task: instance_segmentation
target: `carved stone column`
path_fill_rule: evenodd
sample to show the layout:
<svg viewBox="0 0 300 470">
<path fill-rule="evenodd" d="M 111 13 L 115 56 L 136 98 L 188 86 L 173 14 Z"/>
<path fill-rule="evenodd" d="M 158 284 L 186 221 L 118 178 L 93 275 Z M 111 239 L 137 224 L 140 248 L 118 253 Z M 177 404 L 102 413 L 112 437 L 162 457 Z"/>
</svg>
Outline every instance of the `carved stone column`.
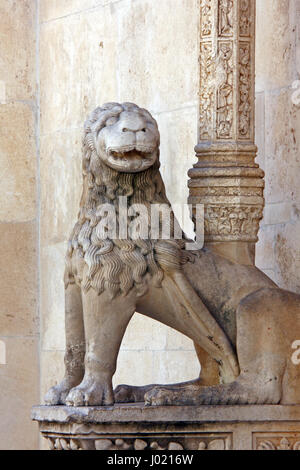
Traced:
<svg viewBox="0 0 300 470">
<path fill-rule="evenodd" d="M 264 173 L 255 162 L 256 153 L 254 124 L 255 120 L 255 0 L 201 0 L 200 37 L 200 75 L 198 144 L 195 149 L 198 161 L 189 172 L 190 204 L 205 204 L 205 243 L 213 250 L 239 263 L 253 264 L 259 224 L 263 214 L 264 200 L 263 196 L 264 184 Z"/>
</svg>

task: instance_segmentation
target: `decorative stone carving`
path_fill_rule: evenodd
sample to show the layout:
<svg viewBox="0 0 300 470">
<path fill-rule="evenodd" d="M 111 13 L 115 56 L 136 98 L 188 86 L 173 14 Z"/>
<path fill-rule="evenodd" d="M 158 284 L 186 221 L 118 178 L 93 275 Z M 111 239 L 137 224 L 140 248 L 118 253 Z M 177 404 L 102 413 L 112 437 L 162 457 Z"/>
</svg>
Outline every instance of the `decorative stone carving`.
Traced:
<svg viewBox="0 0 300 470">
<path fill-rule="evenodd" d="M 210 139 L 213 134 L 213 115 L 215 95 L 213 78 L 214 74 L 214 64 L 212 54 L 212 42 L 206 42 L 201 44 L 200 65 L 200 107 L 199 112 L 200 116 L 199 125 L 199 134 L 201 139 Z"/>
<path fill-rule="evenodd" d="M 141 451 L 148 450 L 157 451 L 170 451 L 193 450 L 200 450 L 219 451 L 230 450 L 232 446 L 228 446 L 228 441 L 223 438 L 207 438 L 204 440 L 200 440 L 197 449 L 195 449 L 195 437 L 193 440 L 193 445 L 189 446 L 187 437 L 186 436 L 180 440 L 188 443 L 184 446 L 178 442 L 170 440 L 167 445 L 168 438 L 163 438 L 165 445 L 160 445 L 158 441 L 153 438 L 137 439 L 123 439 L 121 438 L 109 440 L 104 438 L 100 439 L 76 439 L 65 437 L 46 437 L 50 450 L 61 450 L 65 451 L 76 450 L 91 450 L 122 451 L 130 450 Z M 254 450 L 261 450 L 266 451 L 275 450 L 300 451 L 300 435 L 296 438 L 276 438 L 272 437 L 267 440 L 267 435 L 265 440 L 256 440 L 256 446 Z M 280 439 L 279 444 L 277 439 Z"/>
<path fill-rule="evenodd" d="M 62 438 L 54 438 L 48 437 L 47 439 L 50 450 L 93 450 L 116 451 L 124 451 L 129 450 L 142 451 L 146 450 L 151 451 L 172 451 L 191 450 L 189 446 L 185 447 L 178 442 L 163 438 L 164 444 L 159 444 L 159 442 L 153 438 L 137 439 L 96 439 L 89 439 L 87 447 L 87 441 L 78 439 Z M 209 439 L 200 441 L 196 450 L 227 450 L 226 441 L 222 438 L 220 439 Z"/>
<path fill-rule="evenodd" d="M 262 215 L 261 207 L 250 206 L 246 206 L 239 208 L 235 206 L 230 207 L 226 206 L 211 206 L 207 208 L 205 219 L 205 229 L 209 236 L 207 240 L 211 239 L 218 241 L 223 241 L 225 238 L 229 240 L 241 240 L 254 242 L 257 241 L 257 234 L 259 225 Z"/>
<path fill-rule="evenodd" d="M 254 162 L 257 150 L 254 144 L 254 110 L 255 104 L 254 88 L 255 54 L 255 2 L 244 0 L 211 0 L 209 5 L 202 3 L 200 22 L 200 59 L 199 120 L 199 139 L 196 151 L 198 161 L 190 171 L 190 204 L 201 203 L 205 205 L 206 220 L 205 229 L 205 239 L 212 249 L 225 255 L 234 261 L 249 264 L 254 264 L 254 244 L 257 240 L 258 224 L 262 217 L 264 204 L 263 193 L 263 173 Z M 245 212 L 250 214 L 247 223 L 240 224 L 240 231 L 230 228 L 230 219 L 226 223 L 227 227 L 221 222 L 216 225 L 215 214 L 226 214 L 232 219 L 244 220 Z M 238 170 L 244 171 L 242 177 L 238 174 Z M 210 28 L 205 28 L 209 18 Z M 203 35 L 203 28 L 208 33 Z"/>
<path fill-rule="evenodd" d="M 113 450 L 160 451 L 177 450 L 179 453 L 184 450 L 190 451 L 215 450 L 281 450 L 298 449 L 300 440 L 299 430 L 300 414 L 300 406 L 260 406 L 208 406 L 146 407 L 141 404 L 117 405 L 113 407 L 44 407 L 33 407 L 32 416 L 39 424 L 42 435 L 47 441 L 51 450 Z"/>
<path fill-rule="evenodd" d="M 215 141 L 229 139 L 235 142 L 246 139 L 253 144 L 254 138 L 254 80 L 255 58 L 255 2 L 244 0 L 212 0 L 208 1 L 202 1 L 200 15 L 200 55 L 199 59 L 200 67 L 200 98 L 199 129 L 203 129 L 199 134 L 199 142 L 211 140 Z M 203 122 L 203 111 L 206 107 L 206 94 L 214 95 L 210 101 L 211 107 L 208 124 Z M 246 134 L 242 124 L 246 115 L 249 129 Z M 213 133 L 207 137 L 204 128 L 213 129 Z M 237 22 L 238 28 L 233 27 Z"/>
<path fill-rule="evenodd" d="M 239 3 L 240 15 L 239 19 L 240 17 L 239 25 L 240 31 L 239 33 L 241 37 L 247 37 L 251 36 L 251 24 L 253 20 L 253 16 L 251 16 L 251 8 L 250 4 L 251 0 L 240 0 Z"/>
<path fill-rule="evenodd" d="M 218 78 L 217 87 L 217 106 L 216 110 L 217 116 L 217 139 L 227 139 L 232 138 L 233 114 L 233 65 L 232 61 L 233 49 L 233 43 L 229 41 L 219 42 L 218 59 L 216 70 L 216 74 Z"/>
<path fill-rule="evenodd" d="M 255 436 L 255 446 L 256 450 L 293 450 L 300 451 L 300 434 L 275 433 L 271 434 L 266 434 L 260 435 L 258 432 Z"/>
<path fill-rule="evenodd" d="M 252 419 L 256 430 L 263 411 L 276 414 L 276 407 L 284 414 L 282 405 L 299 403 L 300 376 L 292 359 L 292 346 L 300 336 L 300 296 L 280 289 L 266 276 L 253 266 L 235 263 L 209 249 L 187 253 L 184 242 L 176 239 L 172 229 L 167 240 L 161 237 L 151 238 L 148 223 L 145 237 L 134 237 L 130 227 L 120 234 L 123 218 L 136 220 L 134 215 L 123 216 L 119 198 L 127 198 L 126 209 L 132 204 L 143 204 L 149 217 L 150 204 L 163 202 L 170 208 L 159 170 L 159 134 L 156 122 L 148 112 L 131 103 L 108 103 L 92 113 L 85 126 L 83 162 L 83 191 L 78 219 L 69 242 L 65 279 L 66 295 L 66 374 L 62 382 L 50 390 L 46 397 L 47 409 L 43 417 L 34 416 L 41 422 L 41 430 L 54 450 L 143 450 L 226 449 L 233 446 L 232 433 L 245 431 L 238 421 L 243 425 Z M 191 202 L 204 202 L 206 206 L 205 221 L 207 240 L 212 243 L 255 243 L 263 206 L 263 173 L 255 164 L 253 78 L 254 3 L 210 0 L 202 3 L 201 40 L 204 61 L 201 79 L 204 85 L 200 113 L 205 121 L 200 127 L 199 144 L 196 149 L 199 161 L 190 172 Z M 221 384 L 202 381 L 207 373 L 202 366 L 201 377 L 192 383 L 171 385 L 151 385 L 144 387 L 119 386 L 113 393 L 112 381 L 121 342 L 128 323 L 136 311 L 162 322 L 188 336 L 218 366 Z M 256 448 L 290 449 L 299 447 L 299 440 L 280 431 L 279 442 L 276 436 L 256 436 L 252 425 L 251 444 L 257 442 Z M 130 410 L 122 407 L 114 418 L 114 401 L 127 402 L 144 400 L 147 407 L 137 407 L 138 418 L 129 420 Z M 159 415 L 154 424 L 145 410 L 158 407 Z M 165 425 L 168 406 L 173 417 Z M 289 406 L 285 421 L 292 420 Z M 112 208 L 117 216 L 112 226 Z M 173 213 L 169 223 L 174 230 Z M 223 433 L 216 425 L 222 421 Z M 123 432 L 115 427 L 124 424 Z M 277 413 L 277 425 L 281 418 Z"/>
<path fill-rule="evenodd" d="M 233 32 L 233 1 L 231 0 L 219 0 L 218 3 L 219 26 L 219 35 L 220 37 L 225 36 L 232 36 Z"/>
<path fill-rule="evenodd" d="M 241 42 L 239 45 L 239 138 L 249 140 L 251 137 L 251 115 L 252 111 L 251 94 L 252 83 L 251 82 L 251 76 L 250 49 L 251 45 L 247 42 L 243 43 Z"/>
<path fill-rule="evenodd" d="M 65 276 L 66 298 L 66 372 L 64 380 L 48 392 L 45 402 L 50 405 L 89 406 L 111 405 L 115 402 L 144 401 L 147 405 L 262 404 L 299 403 L 300 378 L 292 359 L 294 341 L 300 337 L 300 323 L 297 316 L 300 311 L 300 296 L 281 290 L 257 268 L 235 264 L 207 249 L 191 252 L 187 251 L 185 241 L 174 237 L 175 222 L 159 170 L 159 134 L 156 122 L 148 112 L 131 103 L 108 103 L 94 111 L 86 123 L 83 144 L 83 192 L 78 220 L 70 237 Z M 164 323 L 191 338 L 200 349 L 218 365 L 222 385 L 201 386 L 206 373 L 203 364 L 201 375 L 195 382 L 171 386 L 119 387 L 113 394 L 112 381 L 121 342 L 128 323 L 135 312 L 139 312 Z M 260 213 L 261 189 L 257 176 L 259 169 L 255 166 L 229 168 L 225 166 L 217 170 L 195 168 L 194 175 L 200 170 L 201 176 L 213 181 L 218 178 L 229 188 L 246 187 L 246 194 L 237 196 L 209 196 L 216 206 L 213 210 L 209 206 L 206 216 L 206 224 L 215 237 L 220 236 L 234 239 L 255 240 Z M 171 229 L 168 239 L 164 239 L 159 232 L 156 239 L 149 223 L 152 204 L 163 203 L 170 209 L 171 216 L 169 222 Z M 144 237 L 136 236 L 131 226 L 138 216 L 130 210 L 138 202 L 146 212 Z M 121 203 L 126 195 L 126 211 L 126 231 L 122 226 L 123 214 Z M 249 146 L 241 156 L 246 162 L 252 150 Z M 234 205 L 236 197 L 240 205 Z M 68 445 L 62 441 L 56 445 Z"/>
<path fill-rule="evenodd" d="M 210 36 L 212 29 L 212 0 L 201 0 L 201 19 L 202 17 L 201 26 L 201 36 L 204 37 Z"/>
<path fill-rule="evenodd" d="M 229 144 L 210 144 L 206 146 L 202 145 L 198 163 L 189 172 L 190 179 L 189 184 L 190 193 L 189 202 L 194 206 L 200 203 L 204 204 L 205 220 L 205 238 L 206 244 L 231 242 L 252 244 L 257 243 L 258 237 L 259 223 L 263 216 L 264 199 L 263 195 L 264 187 L 263 172 L 258 166 L 251 162 L 256 147 L 250 144 L 239 147 Z M 239 259 L 235 260 L 247 264 L 252 264 L 252 260 Z M 200 149 L 199 145 L 196 149 Z"/>
</svg>

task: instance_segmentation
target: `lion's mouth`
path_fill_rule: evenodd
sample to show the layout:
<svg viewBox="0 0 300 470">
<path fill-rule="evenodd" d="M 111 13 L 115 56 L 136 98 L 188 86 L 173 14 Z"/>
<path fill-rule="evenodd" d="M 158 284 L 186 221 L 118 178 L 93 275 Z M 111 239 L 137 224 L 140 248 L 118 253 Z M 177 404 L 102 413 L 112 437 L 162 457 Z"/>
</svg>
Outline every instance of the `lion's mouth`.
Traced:
<svg viewBox="0 0 300 470">
<path fill-rule="evenodd" d="M 151 167 L 154 163 L 157 158 L 157 154 L 154 147 L 153 149 L 151 146 L 141 145 L 136 146 L 130 145 L 117 148 L 118 147 L 112 148 L 113 147 L 107 148 L 106 152 L 107 158 L 107 162 L 109 166 L 114 169 L 121 172 L 138 172 L 143 171 Z"/>
<path fill-rule="evenodd" d="M 126 161 L 139 160 L 151 158 L 153 152 L 149 149 L 148 151 L 134 149 L 126 151 L 114 150 L 110 149 L 108 153 L 110 154 L 108 155 L 112 157 L 116 160 L 121 160 Z"/>
</svg>

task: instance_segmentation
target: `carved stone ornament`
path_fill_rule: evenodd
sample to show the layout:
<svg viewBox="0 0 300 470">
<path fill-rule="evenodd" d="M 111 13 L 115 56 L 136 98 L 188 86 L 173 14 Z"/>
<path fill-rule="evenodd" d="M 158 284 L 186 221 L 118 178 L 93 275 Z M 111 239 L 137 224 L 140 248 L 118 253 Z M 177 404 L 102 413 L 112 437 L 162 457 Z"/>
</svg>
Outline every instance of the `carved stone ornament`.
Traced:
<svg viewBox="0 0 300 470">
<path fill-rule="evenodd" d="M 146 407 L 141 403 L 136 404 L 117 404 L 113 407 L 57 407 L 42 406 L 33 408 L 32 416 L 39 424 L 41 433 L 51 450 L 82 450 L 127 451 L 179 451 L 242 450 L 299 450 L 300 435 L 298 431 L 300 419 L 300 406 L 261 405 L 233 406 L 180 406 Z"/>
<path fill-rule="evenodd" d="M 300 310 L 300 296 L 281 290 L 256 267 L 235 264 L 207 249 L 189 252 L 184 241 L 174 237 L 171 230 L 169 239 L 153 238 L 148 216 L 145 216 L 147 238 L 135 238 L 131 229 L 137 214 L 129 211 L 128 230 L 120 236 L 115 234 L 115 227 L 121 227 L 122 210 L 120 204 L 125 196 L 129 210 L 132 204 L 141 203 L 149 216 L 152 204 L 164 202 L 171 209 L 159 170 L 159 134 L 156 122 L 148 112 L 131 103 L 109 103 L 96 109 L 86 122 L 83 143 L 83 192 L 78 219 L 69 241 L 65 277 L 66 299 L 66 371 L 64 380 L 49 391 L 45 399 L 48 405 L 91 406 L 110 406 L 115 402 L 145 401 L 146 405 L 257 404 L 298 403 L 299 377 L 292 384 L 283 379 L 289 374 L 294 374 L 291 345 L 300 335 L 300 325 L 297 315 Z M 184 334 L 194 341 L 202 366 L 201 376 L 195 382 L 165 387 L 154 385 L 143 387 L 120 386 L 113 392 L 112 381 L 121 342 L 127 326 L 135 311 L 147 315 Z M 214 237 L 254 239 L 261 215 L 262 187 L 257 166 L 229 167 L 225 165 L 218 170 L 194 168 L 204 180 L 204 187 L 218 188 L 218 179 L 230 192 L 225 196 L 211 194 L 206 216 L 206 225 Z M 206 378 L 216 366 L 222 385 L 217 385 Z M 240 156 L 246 163 L 251 157 L 252 147 L 248 147 Z M 237 195 L 232 194 L 233 189 L 242 191 Z M 113 220 L 115 215 L 112 231 L 108 223 Z M 170 225 L 174 226 L 174 217 L 170 217 Z"/>
<path fill-rule="evenodd" d="M 220 246 L 215 244 L 234 242 L 248 245 L 256 243 L 260 220 L 262 219 L 264 203 L 263 192 L 264 184 L 263 180 L 264 174 L 254 162 L 257 150 L 254 144 L 254 116 L 255 98 L 254 94 L 255 62 L 255 2 L 248 0 L 213 0 L 209 2 L 201 1 L 200 20 L 200 46 L 199 50 L 200 76 L 199 101 L 199 137 L 196 153 L 198 161 L 190 171 L 190 204 L 205 204 L 205 240 L 217 250 Z M 241 256 L 234 261 L 253 264 L 254 259 Z M 228 247 L 229 258 L 232 253 L 232 247 Z M 222 249 L 222 255 L 226 254 L 226 249 Z"/>
<path fill-rule="evenodd" d="M 108 439 L 104 438 L 85 441 L 82 439 L 75 439 L 64 437 L 48 437 L 47 439 L 50 450 L 87 450 L 87 443 L 89 450 L 120 451 L 132 450 L 139 451 L 173 451 L 192 450 L 189 446 L 185 447 L 182 444 L 175 440 L 162 439 L 164 442 L 160 444 L 155 438 L 133 439 L 124 439 L 120 438 L 116 439 Z M 218 439 L 198 440 L 198 445 L 195 450 L 203 451 L 204 450 L 227 450 L 227 445 L 225 439 Z"/>
<path fill-rule="evenodd" d="M 57 414 L 52 428 L 48 411 L 41 420 L 43 433 L 55 449 L 107 448 L 112 449 L 187 449 L 189 444 L 190 432 L 185 440 L 176 435 L 176 422 L 182 422 L 182 411 L 192 408 L 192 423 L 204 421 L 205 405 L 218 405 L 217 412 L 230 413 L 223 423 L 231 422 L 235 407 L 242 406 L 236 421 L 240 421 L 248 405 L 300 405 L 300 374 L 294 361 L 292 345 L 300 338 L 300 296 L 281 289 L 261 271 L 254 266 L 215 252 L 213 243 L 254 245 L 263 208 L 263 173 L 254 162 L 256 151 L 254 143 L 254 37 L 255 2 L 241 0 L 202 0 L 200 37 L 201 69 L 200 120 L 204 120 L 199 127 L 198 162 L 190 172 L 190 202 L 205 204 L 206 245 L 202 250 L 187 251 L 186 241 L 175 236 L 176 221 L 160 173 L 159 153 L 160 137 L 156 121 L 149 112 L 132 103 L 107 103 L 95 109 L 85 123 L 83 141 L 83 188 L 78 219 L 69 240 L 65 273 L 65 313 L 66 335 L 65 375 L 62 381 L 50 389 L 44 399 L 50 410 Z M 126 328 L 135 312 L 148 316 L 178 331 L 193 340 L 201 365 L 201 376 L 192 382 L 165 386 L 156 384 L 139 387 L 122 385 L 113 390 L 112 383 L 120 347 Z M 165 408 L 170 407 L 174 418 L 178 406 L 184 407 L 174 420 L 167 440 L 163 440 L 166 430 L 160 436 L 138 433 L 132 429 L 129 436 L 112 429 L 115 423 L 124 421 L 130 410 L 117 410 L 118 421 L 112 419 L 115 403 L 145 402 L 138 412 L 139 417 L 149 409 L 159 409 L 159 423 L 164 422 Z M 158 218 L 158 231 L 155 237 L 150 223 L 152 207 L 163 203 L 169 210 L 169 237 L 162 237 L 163 217 Z M 206 436 L 197 428 L 196 448 L 200 450 L 225 447 L 225 440 Z M 298 447 L 298 441 L 262 438 L 257 446 Z M 93 421 L 87 421 L 91 413 L 100 413 L 99 423 L 108 418 L 109 426 L 93 434 Z M 75 413 L 80 413 L 80 428 L 73 426 Z M 136 228 L 140 224 L 144 227 L 143 235 L 136 236 Z M 208 418 L 215 408 L 209 406 Z M 260 420 L 261 408 L 256 415 Z"/>
<path fill-rule="evenodd" d="M 49 450 L 65 450 L 63 451 L 74 450 L 123 451 L 173 451 L 196 450 L 202 451 L 207 450 L 229 450 L 227 441 L 222 438 L 214 439 L 213 438 L 202 440 L 198 439 L 197 444 L 194 437 L 190 446 L 187 438 L 179 439 L 181 441 L 188 442 L 185 446 L 175 439 L 167 438 L 158 439 L 145 437 L 144 439 L 120 438 L 114 439 L 100 438 L 88 439 L 72 438 L 65 436 L 63 437 L 45 437 L 48 443 Z"/>
<path fill-rule="evenodd" d="M 300 434 L 298 433 L 293 434 L 283 433 L 277 433 L 260 435 L 258 432 L 255 436 L 255 441 L 256 449 L 265 451 L 268 450 L 289 450 L 289 451 L 293 450 L 300 451 Z"/>
</svg>

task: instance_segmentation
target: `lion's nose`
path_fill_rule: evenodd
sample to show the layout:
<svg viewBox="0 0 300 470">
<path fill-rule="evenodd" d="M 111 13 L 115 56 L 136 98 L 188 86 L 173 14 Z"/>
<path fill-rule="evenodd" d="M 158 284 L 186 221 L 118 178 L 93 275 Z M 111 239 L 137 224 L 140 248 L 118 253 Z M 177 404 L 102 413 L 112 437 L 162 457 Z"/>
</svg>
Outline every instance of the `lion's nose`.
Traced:
<svg viewBox="0 0 300 470">
<path fill-rule="evenodd" d="M 138 116 L 134 115 L 127 115 L 126 117 L 125 115 L 122 124 L 122 133 L 131 132 L 135 133 L 140 132 L 146 132 L 146 127 L 144 119 L 142 119 Z"/>
<path fill-rule="evenodd" d="M 124 132 L 137 132 L 141 131 L 142 132 L 146 132 L 146 128 L 144 127 L 141 129 L 136 129 L 124 128 L 123 127 L 122 132 L 126 133 Z"/>
</svg>

